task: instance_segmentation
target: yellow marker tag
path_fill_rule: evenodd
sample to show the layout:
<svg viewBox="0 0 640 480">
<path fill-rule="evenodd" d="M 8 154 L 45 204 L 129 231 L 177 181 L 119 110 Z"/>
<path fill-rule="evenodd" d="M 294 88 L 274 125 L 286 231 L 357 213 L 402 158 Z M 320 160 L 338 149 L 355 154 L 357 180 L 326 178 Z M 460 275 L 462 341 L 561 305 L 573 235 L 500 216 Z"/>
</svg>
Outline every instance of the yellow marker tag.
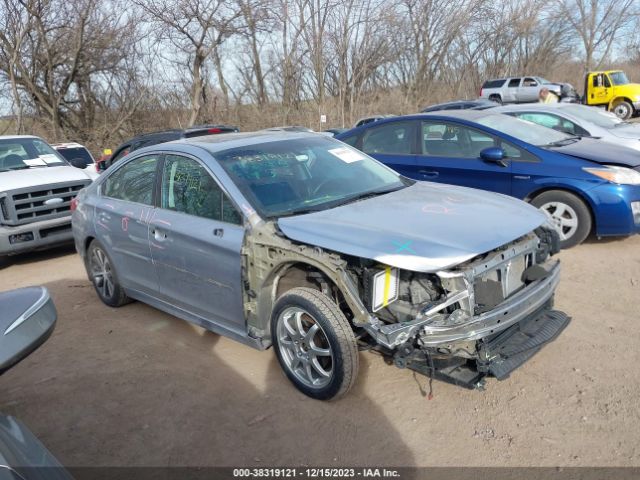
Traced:
<svg viewBox="0 0 640 480">
<path fill-rule="evenodd" d="M 388 265 L 386 268 L 385 266 L 385 278 L 384 282 L 383 299 L 383 307 L 386 307 L 388 304 L 390 286 L 391 274 L 391 269 Z"/>
</svg>

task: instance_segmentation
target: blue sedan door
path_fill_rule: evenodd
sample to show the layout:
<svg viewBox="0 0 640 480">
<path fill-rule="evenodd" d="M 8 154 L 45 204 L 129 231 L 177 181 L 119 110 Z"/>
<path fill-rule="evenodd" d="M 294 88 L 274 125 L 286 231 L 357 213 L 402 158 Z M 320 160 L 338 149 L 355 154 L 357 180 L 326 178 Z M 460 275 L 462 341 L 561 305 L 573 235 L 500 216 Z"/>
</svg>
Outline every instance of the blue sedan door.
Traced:
<svg viewBox="0 0 640 480">
<path fill-rule="evenodd" d="M 480 158 L 480 152 L 486 148 L 496 146 L 503 146 L 499 139 L 480 130 L 465 125 L 437 120 L 423 121 L 419 135 L 421 154 L 417 159 L 414 168 L 409 176 L 416 179 L 464 186 L 511 195 L 511 163 L 508 157 L 501 163 L 489 162 Z"/>
<path fill-rule="evenodd" d="M 207 168 L 196 159 L 184 156 L 167 154 L 164 161 L 159 195 L 158 208 L 149 223 L 151 253 L 157 273 L 161 299 L 206 321 L 201 323 L 207 328 L 207 322 L 212 322 L 239 335 L 246 335 L 241 275 L 241 250 L 245 234 L 241 216 Z"/>
</svg>

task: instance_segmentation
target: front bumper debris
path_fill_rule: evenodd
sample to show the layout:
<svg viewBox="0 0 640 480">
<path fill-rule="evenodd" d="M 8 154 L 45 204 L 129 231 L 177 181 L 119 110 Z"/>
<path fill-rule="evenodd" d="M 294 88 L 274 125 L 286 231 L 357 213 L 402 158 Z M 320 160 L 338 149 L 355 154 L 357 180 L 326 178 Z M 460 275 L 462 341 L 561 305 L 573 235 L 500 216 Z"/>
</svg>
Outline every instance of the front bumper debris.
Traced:
<svg viewBox="0 0 640 480">
<path fill-rule="evenodd" d="M 500 380 L 504 380 L 514 371 L 534 355 L 546 344 L 554 340 L 566 327 L 571 319 L 561 311 L 550 310 L 550 305 L 546 305 L 524 320 L 492 336 L 484 338 L 477 342 L 478 359 L 447 356 L 431 356 L 423 350 L 415 349 L 408 353 L 399 350 L 394 357 L 395 366 L 414 370 L 427 376 L 472 389 L 482 386 L 484 378 L 490 375 Z"/>
</svg>

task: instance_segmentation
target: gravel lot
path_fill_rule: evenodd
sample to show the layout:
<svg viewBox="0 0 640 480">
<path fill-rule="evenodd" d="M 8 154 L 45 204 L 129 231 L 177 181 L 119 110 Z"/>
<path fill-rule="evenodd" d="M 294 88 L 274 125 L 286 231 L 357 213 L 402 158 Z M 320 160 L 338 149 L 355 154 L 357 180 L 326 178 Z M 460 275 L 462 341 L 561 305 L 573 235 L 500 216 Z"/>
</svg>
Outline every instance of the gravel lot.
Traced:
<svg viewBox="0 0 640 480">
<path fill-rule="evenodd" d="M 57 329 L 47 343 L 26 360 L 0 378 L 0 411 L 20 417 L 65 466 L 122 465 L 204 465 L 249 466 L 289 465 L 552 466 L 640 466 L 640 408 L 640 347 L 640 237 L 594 241 L 561 253 L 563 276 L 555 304 L 574 318 L 564 333 L 504 382 L 489 380 L 485 392 L 470 391 L 434 381 L 432 401 L 426 398 L 427 379 L 385 364 L 380 357 L 362 352 L 359 381 L 349 396 L 332 404 L 313 401 L 298 393 L 282 374 L 272 351 L 260 352 L 205 331 L 139 303 L 112 310 L 99 301 L 85 275 L 79 258 L 70 247 L 20 257 L 0 273 L 0 290 L 41 283 L 49 287 L 60 314 Z"/>
</svg>

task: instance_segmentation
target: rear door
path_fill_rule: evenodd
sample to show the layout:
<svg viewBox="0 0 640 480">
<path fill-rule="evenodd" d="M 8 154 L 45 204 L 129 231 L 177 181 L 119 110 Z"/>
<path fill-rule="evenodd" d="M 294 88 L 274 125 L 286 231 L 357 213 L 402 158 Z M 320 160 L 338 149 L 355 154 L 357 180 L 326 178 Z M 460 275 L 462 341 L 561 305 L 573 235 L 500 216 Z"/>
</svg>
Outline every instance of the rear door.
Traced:
<svg viewBox="0 0 640 480">
<path fill-rule="evenodd" d="M 244 229 L 241 215 L 206 166 L 197 158 L 180 155 L 166 154 L 162 169 L 157 210 L 150 221 L 150 242 L 153 260 L 156 267 L 161 298 L 183 310 L 242 334 L 246 333 L 243 305 L 241 274 L 241 252 L 244 236 Z"/>
<path fill-rule="evenodd" d="M 512 103 L 518 101 L 518 92 L 522 78 L 518 77 L 516 78 L 512 78 L 508 79 L 505 90 L 506 94 L 503 100 L 505 102 Z"/>
<path fill-rule="evenodd" d="M 537 80 L 532 77 L 524 77 L 518 90 L 518 95 L 517 102 L 533 102 L 538 101 L 539 97 L 539 93 L 540 87 Z"/>
<path fill-rule="evenodd" d="M 370 155 L 403 175 L 416 178 L 416 134 L 420 124 L 420 120 L 398 120 L 384 123 L 366 130 L 358 140 L 357 145 L 359 149 Z"/>
<path fill-rule="evenodd" d="M 99 241 L 104 245 L 114 264 L 120 283 L 125 287 L 152 294 L 157 290 L 157 283 L 151 258 L 148 221 L 153 216 L 154 192 L 156 177 L 156 170 L 159 164 L 159 154 L 136 157 L 115 170 L 100 187 L 101 194 L 96 206 L 96 230 Z"/>
<path fill-rule="evenodd" d="M 422 121 L 421 141 L 422 153 L 417 159 L 416 174 L 414 178 L 470 187 L 507 194 L 511 194 L 511 162 L 507 161 L 505 166 L 483 161 L 480 157 L 480 152 L 485 148 L 502 145 L 500 139 L 474 128 L 452 122 L 436 121 Z"/>
</svg>

